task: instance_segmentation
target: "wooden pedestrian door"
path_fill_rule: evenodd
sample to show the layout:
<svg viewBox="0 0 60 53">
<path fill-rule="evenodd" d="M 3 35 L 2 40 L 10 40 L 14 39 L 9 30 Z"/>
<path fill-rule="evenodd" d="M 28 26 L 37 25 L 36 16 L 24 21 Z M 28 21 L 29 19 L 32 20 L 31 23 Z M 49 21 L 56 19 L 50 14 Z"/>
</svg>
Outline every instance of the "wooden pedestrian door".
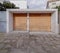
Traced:
<svg viewBox="0 0 60 53">
<path fill-rule="evenodd" d="M 49 13 L 29 13 L 29 15 L 26 13 L 17 13 L 19 14 L 15 13 L 14 15 L 13 13 L 13 30 L 18 31 L 28 31 L 28 28 L 30 32 L 50 32 L 51 30 L 51 14 Z M 27 23 L 28 21 L 28 25 Z"/>
</svg>

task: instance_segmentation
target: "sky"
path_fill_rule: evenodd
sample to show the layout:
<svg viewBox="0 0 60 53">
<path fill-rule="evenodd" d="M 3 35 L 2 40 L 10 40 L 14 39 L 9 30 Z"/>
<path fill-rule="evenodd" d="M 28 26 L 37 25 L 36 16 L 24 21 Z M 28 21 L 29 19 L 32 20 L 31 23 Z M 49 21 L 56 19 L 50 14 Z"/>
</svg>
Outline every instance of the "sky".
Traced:
<svg viewBox="0 0 60 53">
<path fill-rule="evenodd" d="M 47 0 L 28 0 L 29 4 L 28 2 L 29 8 L 34 8 L 34 9 L 38 8 L 41 9 L 45 9 L 47 4 Z"/>
<path fill-rule="evenodd" d="M 41 9 L 45 9 L 47 4 L 47 0 L 12 0 L 14 1 L 10 0 L 11 2 L 15 4 L 15 5 L 20 7 L 22 10 L 23 8 L 26 9 L 27 7 L 27 3 L 29 7 L 29 8 L 38 9 L 38 8 Z M 19 1 L 20 1 L 20 2 L 19 3 Z"/>
<path fill-rule="evenodd" d="M 27 1 L 9 1 L 13 3 L 18 7 L 20 7 L 20 9 L 26 9 L 27 7 Z"/>
</svg>

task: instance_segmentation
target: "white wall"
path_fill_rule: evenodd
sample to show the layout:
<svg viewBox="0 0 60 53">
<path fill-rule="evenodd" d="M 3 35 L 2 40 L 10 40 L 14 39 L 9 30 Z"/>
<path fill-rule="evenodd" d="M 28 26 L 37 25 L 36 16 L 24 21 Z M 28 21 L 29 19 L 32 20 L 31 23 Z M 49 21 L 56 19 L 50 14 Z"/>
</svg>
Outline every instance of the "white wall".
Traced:
<svg viewBox="0 0 60 53">
<path fill-rule="evenodd" d="M 52 26 L 51 24 L 52 28 L 52 30 L 50 30 L 54 33 L 59 33 L 59 32 L 58 28 L 59 30 L 58 25 L 59 27 L 58 22 L 58 11 L 54 11 L 56 12 L 52 13 L 51 22 Z"/>
<path fill-rule="evenodd" d="M 8 12 L 7 15 L 7 33 L 14 31 L 12 29 L 13 25 L 12 27 L 12 23 L 11 20 L 12 22 L 12 17 L 10 13 L 12 12 L 13 13 L 17 13 L 15 12 L 20 13 L 24 13 L 22 12 L 26 13 L 24 12 L 29 13 L 34 13 L 32 12 L 37 13 L 51 13 L 52 14 L 51 17 L 52 21 L 51 19 L 51 27 L 52 25 L 51 30 L 52 28 L 51 33 L 54 33 L 58 34 L 58 13 L 57 9 L 48 9 L 42 10 L 38 9 L 40 10 L 35 9 L 35 10 L 30 9 L 24 10 L 17 9 L 13 10 L 15 9 L 11 9 L 6 11 Z M 48 33 L 49 33 L 49 32 L 48 31 Z"/>
<path fill-rule="evenodd" d="M 0 32 L 6 32 L 6 12 L 4 11 L 0 11 Z"/>
<path fill-rule="evenodd" d="M 60 1 L 56 1 L 54 2 L 50 2 L 48 6 L 49 8 L 53 8 L 57 6 L 60 6 Z"/>
</svg>

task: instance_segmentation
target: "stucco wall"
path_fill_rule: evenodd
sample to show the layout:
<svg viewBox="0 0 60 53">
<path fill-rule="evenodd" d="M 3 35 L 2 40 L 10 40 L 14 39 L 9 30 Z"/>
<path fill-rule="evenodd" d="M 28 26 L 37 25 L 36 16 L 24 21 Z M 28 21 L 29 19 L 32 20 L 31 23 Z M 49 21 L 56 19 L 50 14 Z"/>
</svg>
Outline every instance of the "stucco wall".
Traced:
<svg viewBox="0 0 60 53">
<path fill-rule="evenodd" d="M 58 18 L 59 30 L 59 35 L 60 33 L 60 10 L 58 13 Z"/>
<path fill-rule="evenodd" d="M 4 11 L 0 11 L 0 32 L 6 32 L 6 12 Z"/>
<path fill-rule="evenodd" d="M 6 23 L 6 12 L 4 11 L 0 11 L 0 32 L 6 32 L 6 26 L 7 28 Z M 59 22 L 59 34 L 60 32 L 60 20 Z M 60 11 L 59 13 L 59 21 L 60 19 Z"/>
<path fill-rule="evenodd" d="M 33 10 L 35 9 L 28 9 L 24 10 L 16 9 L 8 9 L 7 12 L 7 33 L 12 32 L 10 31 L 15 32 L 17 32 L 10 29 L 13 28 L 10 26 L 12 26 L 11 22 L 11 18 L 13 18 L 8 14 L 13 13 L 20 13 L 18 12 L 23 13 L 28 13 L 26 12 L 33 13 L 31 12 L 38 13 L 36 12 L 40 13 L 38 12 L 43 13 L 52 13 L 53 15 L 53 19 L 51 20 L 55 22 L 52 22 L 52 25 L 50 25 L 54 27 L 54 28 L 51 32 L 51 33 L 55 33 L 58 34 L 58 13 L 57 9 L 47 9 L 43 10 L 37 9 Z M 28 26 L 27 28 L 29 28 Z M 22 32 L 24 32 L 23 30 Z M 29 32 L 28 30 L 27 32 Z M 52 28 L 51 27 L 51 29 L 52 29 Z M 19 30 L 19 32 L 20 32 L 20 31 Z M 25 30 L 25 32 L 26 32 L 26 31 Z"/>
</svg>

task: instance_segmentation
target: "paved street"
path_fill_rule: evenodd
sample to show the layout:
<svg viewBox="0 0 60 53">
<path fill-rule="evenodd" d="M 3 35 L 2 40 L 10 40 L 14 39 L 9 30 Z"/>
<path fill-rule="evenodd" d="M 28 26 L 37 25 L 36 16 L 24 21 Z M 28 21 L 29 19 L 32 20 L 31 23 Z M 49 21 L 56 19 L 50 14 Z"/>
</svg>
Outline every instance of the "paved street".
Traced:
<svg viewBox="0 0 60 53">
<path fill-rule="evenodd" d="M 10 46 L 9 45 L 10 49 L 8 53 L 10 52 L 11 53 L 60 53 L 60 35 L 50 34 L 39 34 L 35 35 L 25 34 L 9 34 L 9 35 L 4 37 L 4 42 L 9 44 Z M 1 53 L 1 52 L 0 51 L 0 53 Z"/>
</svg>

